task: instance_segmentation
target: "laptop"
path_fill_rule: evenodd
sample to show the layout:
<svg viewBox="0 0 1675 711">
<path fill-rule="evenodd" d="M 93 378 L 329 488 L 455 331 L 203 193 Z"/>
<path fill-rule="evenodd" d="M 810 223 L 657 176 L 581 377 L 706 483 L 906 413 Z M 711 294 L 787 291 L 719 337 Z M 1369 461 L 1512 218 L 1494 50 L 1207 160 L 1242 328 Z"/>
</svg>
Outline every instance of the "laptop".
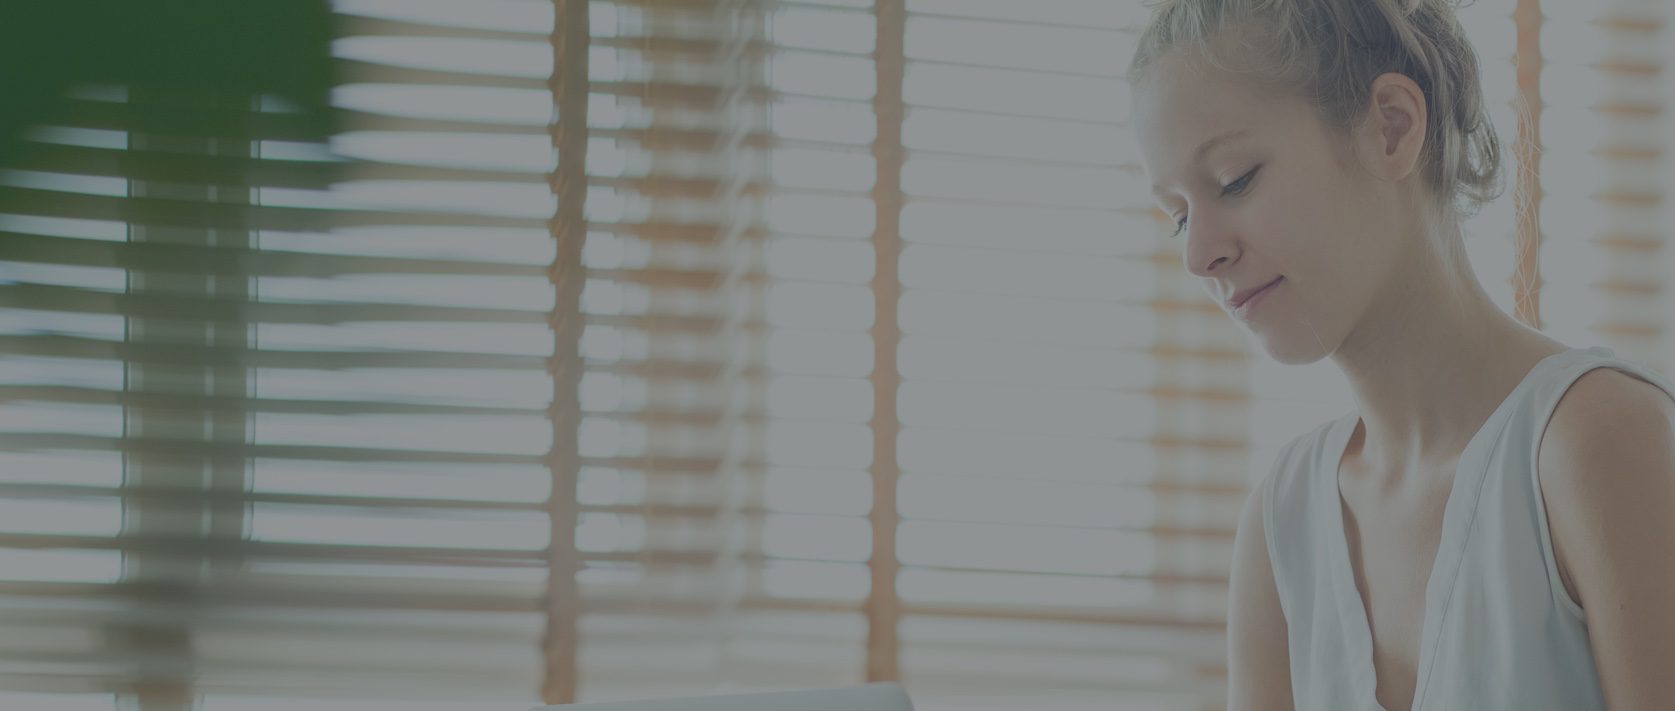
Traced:
<svg viewBox="0 0 1675 711">
<path fill-rule="evenodd" d="M 786 692 L 752 693 L 748 694 L 575 704 L 538 707 L 535 711 L 913 711 L 910 701 L 901 687 L 893 683 L 874 683 L 861 686 Z"/>
</svg>

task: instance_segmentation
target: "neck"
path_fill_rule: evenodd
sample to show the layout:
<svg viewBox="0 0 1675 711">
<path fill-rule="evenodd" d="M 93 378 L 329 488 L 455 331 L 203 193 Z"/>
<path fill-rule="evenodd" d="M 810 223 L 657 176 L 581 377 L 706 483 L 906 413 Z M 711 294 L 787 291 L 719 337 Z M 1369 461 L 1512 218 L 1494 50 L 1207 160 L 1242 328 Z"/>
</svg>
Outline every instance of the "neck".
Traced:
<svg viewBox="0 0 1675 711">
<path fill-rule="evenodd" d="M 1530 328 L 1503 312 L 1479 285 L 1457 236 L 1447 235 L 1413 251 L 1408 268 L 1391 271 L 1403 276 L 1384 287 L 1332 357 L 1345 376 L 1359 406 L 1364 432 L 1354 452 L 1365 469 L 1402 479 L 1438 471 L 1452 476 L 1454 462 L 1471 438 L 1539 360 L 1569 347 Z"/>
</svg>

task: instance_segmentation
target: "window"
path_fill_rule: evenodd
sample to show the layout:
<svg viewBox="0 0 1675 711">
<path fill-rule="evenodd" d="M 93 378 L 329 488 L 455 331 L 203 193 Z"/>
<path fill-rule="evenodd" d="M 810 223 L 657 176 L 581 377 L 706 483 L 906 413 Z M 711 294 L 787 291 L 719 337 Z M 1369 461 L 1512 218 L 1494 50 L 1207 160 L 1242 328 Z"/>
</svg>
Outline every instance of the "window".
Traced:
<svg viewBox="0 0 1675 711">
<path fill-rule="evenodd" d="M 297 139 L 279 102 L 239 106 L 269 130 L 255 142 L 171 135 L 107 119 L 147 97 L 117 86 L 79 89 L 82 112 L 30 134 L 38 159 L 1 175 L 0 244 L 0 707 L 109 710 L 138 699 L 150 708 L 256 711 L 317 702 L 344 709 L 525 709 L 533 704 L 829 686 L 899 678 L 922 709 L 1223 708 L 1226 578 L 1238 506 L 1287 440 L 1353 405 L 1335 372 L 1268 365 L 1186 271 L 1146 193 L 1127 130 L 1126 67 L 1145 7 L 1099 0 L 590 0 L 336 0 L 343 128 L 327 147 Z M 1662 245 L 1668 237 L 1667 9 L 1652 1 L 1590 5 L 1481 0 L 1460 12 L 1480 55 L 1491 116 L 1506 148 L 1508 194 L 1467 224 L 1472 264 L 1495 300 L 1570 343 L 1608 345 L 1641 362 L 1667 364 Z M 1542 150 L 1518 142 L 1517 99 L 1534 100 Z M 1515 186 L 1534 188 L 1537 223 L 1517 221 Z M 309 185 L 325 167 L 341 169 L 329 192 Z"/>
</svg>

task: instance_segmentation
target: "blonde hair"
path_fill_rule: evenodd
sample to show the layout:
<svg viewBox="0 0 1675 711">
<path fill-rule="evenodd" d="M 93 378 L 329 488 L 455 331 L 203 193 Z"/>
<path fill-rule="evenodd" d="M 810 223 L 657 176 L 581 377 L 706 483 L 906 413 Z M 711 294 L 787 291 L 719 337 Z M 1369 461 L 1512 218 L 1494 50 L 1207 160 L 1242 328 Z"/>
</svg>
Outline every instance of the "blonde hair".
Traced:
<svg viewBox="0 0 1675 711">
<path fill-rule="evenodd" d="M 1162 0 L 1153 5 L 1152 19 L 1140 39 L 1128 74 L 1131 85 L 1140 83 L 1148 66 L 1172 48 L 1189 44 L 1201 59 L 1220 69 L 1254 76 L 1314 102 L 1328 125 L 1345 130 L 1361 119 L 1367 108 L 1372 80 L 1393 71 L 1408 76 L 1422 89 L 1427 105 L 1427 133 L 1422 154 L 1423 173 L 1436 196 L 1468 216 L 1502 192 L 1501 146 L 1485 110 L 1477 57 L 1455 15 L 1456 0 Z"/>
</svg>

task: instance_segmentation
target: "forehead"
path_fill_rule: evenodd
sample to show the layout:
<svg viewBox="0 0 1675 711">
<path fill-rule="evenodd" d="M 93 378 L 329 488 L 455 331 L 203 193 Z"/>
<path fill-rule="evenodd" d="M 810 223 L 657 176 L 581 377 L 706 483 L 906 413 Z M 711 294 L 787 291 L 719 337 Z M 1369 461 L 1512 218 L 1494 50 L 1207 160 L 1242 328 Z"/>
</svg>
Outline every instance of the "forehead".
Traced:
<svg viewBox="0 0 1675 711">
<path fill-rule="evenodd" d="M 1273 138 L 1287 127 L 1297 128 L 1299 101 L 1274 88 L 1195 59 L 1178 48 L 1157 59 L 1134 88 L 1133 129 L 1146 170 L 1155 182 L 1170 181 L 1192 166 L 1196 150 L 1208 139 L 1239 131 L 1242 138 L 1261 136 Z"/>
</svg>

